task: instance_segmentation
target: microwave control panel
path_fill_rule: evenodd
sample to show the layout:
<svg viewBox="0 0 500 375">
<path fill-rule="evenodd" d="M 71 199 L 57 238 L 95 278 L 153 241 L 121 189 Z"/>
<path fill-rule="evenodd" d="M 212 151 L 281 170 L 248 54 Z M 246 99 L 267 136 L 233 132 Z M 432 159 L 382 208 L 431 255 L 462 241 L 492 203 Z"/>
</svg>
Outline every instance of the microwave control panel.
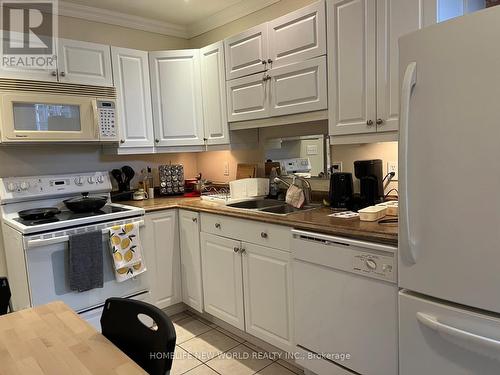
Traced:
<svg viewBox="0 0 500 375">
<path fill-rule="evenodd" d="M 97 108 L 98 125 L 99 129 L 99 135 L 101 140 L 115 140 L 117 137 L 116 105 L 115 100 L 101 100 L 96 100 Z"/>
</svg>

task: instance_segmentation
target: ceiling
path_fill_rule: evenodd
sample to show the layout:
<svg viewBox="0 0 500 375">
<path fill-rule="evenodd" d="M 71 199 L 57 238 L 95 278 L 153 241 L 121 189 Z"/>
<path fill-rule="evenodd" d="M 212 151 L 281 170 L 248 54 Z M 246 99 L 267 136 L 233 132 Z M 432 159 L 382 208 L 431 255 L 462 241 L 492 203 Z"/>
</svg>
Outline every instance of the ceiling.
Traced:
<svg viewBox="0 0 500 375">
<path fill-rule="evenodd" d="M 204 18 L 245 0 L 139 0 L 65 0 L 69 2 L 92 7 L 105 9 L 123 13 L 181 25 L 188 25 L 196 22 Z"/>
</svg>

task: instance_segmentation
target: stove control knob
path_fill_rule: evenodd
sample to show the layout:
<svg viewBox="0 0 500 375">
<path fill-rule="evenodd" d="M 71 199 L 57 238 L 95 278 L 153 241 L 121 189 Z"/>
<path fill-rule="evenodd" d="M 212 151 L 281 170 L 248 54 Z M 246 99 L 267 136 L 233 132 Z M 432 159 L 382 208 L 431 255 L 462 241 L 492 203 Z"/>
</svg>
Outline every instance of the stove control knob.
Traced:
<svg viewBox="0 0 500 375">
<path fill-rule="evenodd" d="M 78 186 L 82 186 L 84 182 L 83 183 L 83 178 L 81 177 L 76 177 L 74 180 L 75 184 Z"/>
<path fill-rule="evenodd" d="M 91 176 L 90 175 L 87 180 L 89 184 L 94 184 L 95 182 L 95 177 Z"/>
<path fill-rule="evenodd" d="M 96 181 L 98 181 L 96 182 L 100 184 L 104 183 L 104 177 L 102 176 L 98 176 Z"/>
<path fill-rule="evenodd" d="M 26 181 L 22 181 L 24 182 L 21 182 L 20 186 L 21 190 L 25 191 L 29 189 L 30 185 L 30 183 Z"/>
<path fill-rule="evenodd" d="M 16 190 L 17 190 L 18 185 L 16 183 L 10 182 L 9 184 L 8 182 L 7 189 L 8 191 L 12 192 Z"/>
</svg>

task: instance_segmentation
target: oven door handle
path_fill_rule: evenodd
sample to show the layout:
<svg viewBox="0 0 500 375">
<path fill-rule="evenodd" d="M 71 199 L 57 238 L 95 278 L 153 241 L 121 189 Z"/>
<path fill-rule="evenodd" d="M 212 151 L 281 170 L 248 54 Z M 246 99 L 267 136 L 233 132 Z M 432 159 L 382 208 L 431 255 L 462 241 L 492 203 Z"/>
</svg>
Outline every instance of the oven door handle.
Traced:
<svg viewBox="0 0 500 375">
<path fill-rule="evenodd" d="M 70 235 L 62 235 L 64 236 L 60 236 L 51 238 L 42 239 L 30 240 L 26 242 L 27 249 L 31 249 L 33 248 L 47 246 L 61 243 L 68 242 L 69 240 Z M 133 222 L 133 224 L 137 224 L 141 227 L 145 225 L 145 224 L 144 220 L 139 221 Z M 102 235 L 109 233 L 110 229 L 110 227 L 109 227 L 102 230 Z"/>
</svg>

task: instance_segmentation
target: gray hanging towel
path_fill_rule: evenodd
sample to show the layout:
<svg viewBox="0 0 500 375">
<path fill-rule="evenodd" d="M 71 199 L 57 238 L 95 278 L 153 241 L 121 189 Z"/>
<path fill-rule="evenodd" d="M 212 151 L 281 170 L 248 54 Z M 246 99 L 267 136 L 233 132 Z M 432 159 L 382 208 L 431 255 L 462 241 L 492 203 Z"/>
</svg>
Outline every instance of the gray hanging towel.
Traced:
<svg viewBox="0 0 500 375">
<path fill-rule="evenodd" d="M 70 235 L 69 240 L 69 282 L 71 290 L 81 292 L 96 288 L 103 288 L 103 250 L 102 231 L 95 231 L 80 234 Z"/>
</svg>

